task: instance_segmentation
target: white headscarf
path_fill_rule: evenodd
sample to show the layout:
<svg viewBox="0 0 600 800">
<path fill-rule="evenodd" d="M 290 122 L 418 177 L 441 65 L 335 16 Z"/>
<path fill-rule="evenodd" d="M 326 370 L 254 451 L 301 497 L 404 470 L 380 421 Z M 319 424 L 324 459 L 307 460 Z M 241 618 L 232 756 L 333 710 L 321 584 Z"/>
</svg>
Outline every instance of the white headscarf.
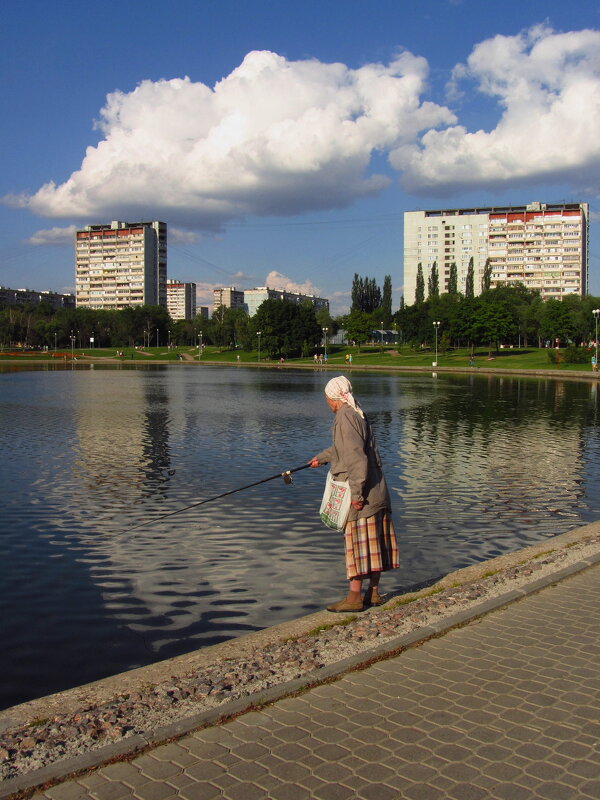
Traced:
<svg viewBox="0 0 600 800">
<path fill-rule="evenodd" d="M 352 385 L 345 376 L 340 376 L 332 379 L 328 382 L 325 388 L 325 393 L 327 397 L 333 400 L 338 400 L 348 405 L 352 408 L 364 419 L 364 415 L 362 410 L 352 394 Z"/>
</svg>

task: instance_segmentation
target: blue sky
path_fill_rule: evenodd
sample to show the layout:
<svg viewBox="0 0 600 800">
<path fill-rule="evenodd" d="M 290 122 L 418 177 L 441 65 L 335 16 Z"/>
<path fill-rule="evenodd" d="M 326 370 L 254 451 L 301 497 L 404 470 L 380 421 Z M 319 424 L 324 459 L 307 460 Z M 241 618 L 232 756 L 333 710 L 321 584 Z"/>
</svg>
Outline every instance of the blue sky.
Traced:
<svg viewBox="0 0 600 800">
<path fill-rule="evenodd" d="M 591 209 L 590 292 L 600 295 L 599 203 L 600 181 L 600 2 L 451 0 L 307 0 L 293 4 L 278 0 L 179 0 L 138 3 L 108 0 L 97 6 L 66 0 L 4 1 L 0 41 L 2 132 L 0 183 L 0 285 L 66 291 L 74 288 L 72 231 L 86 223 L 160 218 L 169 224 L 169 276 L 198 283 L 200 301 L 209 304 L 213 286 L 270 286 L 311 291 L 330 298 L 334 314 L 347 310 L 353 273 L 393 279 L 395 308 L 402 292 L 402 214 L 406 210 L 540 201 L 588 201 Z"/>
</svg>

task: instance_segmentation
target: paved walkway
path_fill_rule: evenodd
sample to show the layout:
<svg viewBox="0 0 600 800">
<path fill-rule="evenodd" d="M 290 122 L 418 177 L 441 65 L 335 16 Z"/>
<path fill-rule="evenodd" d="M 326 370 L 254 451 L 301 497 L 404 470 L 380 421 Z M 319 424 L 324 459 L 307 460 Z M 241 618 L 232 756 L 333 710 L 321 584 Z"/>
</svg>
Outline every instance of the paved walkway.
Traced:
<svg viewBox="0 0 600 800">
<path fill-rule="evenodd" d="M 209 728 L 153 750 L 128 762 L 116 763 L 34 795 L 36 799 L 155 800 L 221 798 L 232 800 L 355 800 L 405 798 L 412 800 L 476 800 L 480 798 L 565 800 L 600 797 L 600 564 L 447 634 L 328 684 L 243 715 L 229 723 Z"/>
</svg>

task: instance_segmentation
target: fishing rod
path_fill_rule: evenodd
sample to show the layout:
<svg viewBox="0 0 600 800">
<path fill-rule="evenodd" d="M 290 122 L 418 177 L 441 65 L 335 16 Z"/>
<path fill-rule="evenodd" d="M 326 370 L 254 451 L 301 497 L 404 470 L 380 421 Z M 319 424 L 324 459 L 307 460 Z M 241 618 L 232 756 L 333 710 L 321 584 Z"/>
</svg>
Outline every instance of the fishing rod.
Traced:
<svg viewBox="0 0 600 800">
<path fill-rule="evenodd" d="M 311 464 L 306 464 L 295 468 L 284 471 L 242 487 L 226 492 L 192 504 L 180 509 L 173 511 L 127 529 L 128 531 L 135 530 L 155 523 L 166 518 L 193 508 L 253 487 L 281 477 L 286 485 L 292 484 L 292 474 L 304 469 L 308 468 Z"/>
</svg>

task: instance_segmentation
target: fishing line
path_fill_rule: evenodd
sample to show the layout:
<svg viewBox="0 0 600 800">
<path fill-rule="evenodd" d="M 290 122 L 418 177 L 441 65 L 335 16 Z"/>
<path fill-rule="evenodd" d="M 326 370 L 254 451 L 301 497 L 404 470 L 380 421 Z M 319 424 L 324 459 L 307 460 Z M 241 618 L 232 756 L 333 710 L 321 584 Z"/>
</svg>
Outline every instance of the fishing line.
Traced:
<svg viewBox="0 0 600 800">
<path fill-rule="evenodd" d="M 135 530 L 155 523 L 166 518 L 185 511 L 233 494 L 276 479 L 282 477 L 286 486 L 292 483 L 291 475 L 296 472 L 308 468 L 311 464 L 306 464 L 301 466 L 279 473 L 247 485 L 206 499 L 192 504 L 180 509 L 176 510 L 139 524 L 127 529 L 129 531 Z"/>
</svg>

